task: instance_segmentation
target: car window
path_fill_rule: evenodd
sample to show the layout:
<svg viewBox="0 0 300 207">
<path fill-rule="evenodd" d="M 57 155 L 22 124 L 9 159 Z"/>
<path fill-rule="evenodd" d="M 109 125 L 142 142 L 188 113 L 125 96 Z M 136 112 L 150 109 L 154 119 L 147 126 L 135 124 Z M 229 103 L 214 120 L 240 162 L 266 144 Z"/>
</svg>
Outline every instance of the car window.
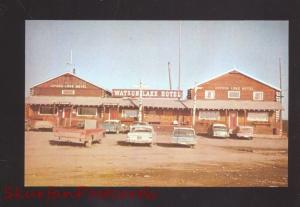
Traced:
<svg viewBox="0 0 300 207">
<path fill-rule="evenodd" d="M 185 129 L 175 129 L 174 132 L 174 136 L 194 136 L 194 131 L 193 130 Z"/>
<path fill-rule="evenodd" d="M 227 130 L 227 127 L 221 126 L 213 126 L 213 129 L 216 130 Z"/>
<path fill-rule="evenodd" d="M 152 129 L 148 128 L 136 127 L 138 128 L 132 128 L 132 132 L 147 132 L 151 133 L 152 131 Z"/>
</svg>

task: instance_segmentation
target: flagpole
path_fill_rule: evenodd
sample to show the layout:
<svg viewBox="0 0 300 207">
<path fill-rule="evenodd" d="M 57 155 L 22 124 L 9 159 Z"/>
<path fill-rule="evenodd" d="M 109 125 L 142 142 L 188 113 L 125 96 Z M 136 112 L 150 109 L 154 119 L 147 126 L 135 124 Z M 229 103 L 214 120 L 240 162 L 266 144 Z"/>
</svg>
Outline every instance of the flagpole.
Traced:
<svg viewBox="0 0 300 207">
<path fill-rule="evenodd" d="M 180 90 L 180 80 L 181 82 L 180 78 L 181 79 L 180 75 L 181 77 L 181 67 L 180 69 L 181 65 L 181 22 L 179 22 L 179 64 L 178 79 L 178 90 Z"/>
</svg>

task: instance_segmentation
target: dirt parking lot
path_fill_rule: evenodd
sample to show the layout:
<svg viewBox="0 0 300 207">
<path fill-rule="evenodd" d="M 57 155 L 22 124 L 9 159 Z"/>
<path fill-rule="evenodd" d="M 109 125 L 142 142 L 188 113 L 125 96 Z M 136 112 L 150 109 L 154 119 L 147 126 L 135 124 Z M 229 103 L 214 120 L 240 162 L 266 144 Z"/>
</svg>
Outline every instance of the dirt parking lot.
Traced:
<svg viewBox="0 0 300 207">
<path fill-rule="evenodd" d="M 90 149 L 78 144 L 49 144 L 49 140 L 53 137 L 52 132 L 25 132 L 25 186 L 203 186 L 207 187 L 214 186 L 287 186 L 288 180 L 288 140 L 284 138 L 255 138 L 251 140 L 221 139 L 215 139 L 198 136 L 195 149 L 168 144 L 170 136 L 166 135 L 158 135 L 157 144 L 151 147 L 145 146 L 133 146 L 121 145 L 117 143 L 126 137 L 126 134 L 110 134 L 105 137 L 101 144 L 95 144 Z"/>
</svg>

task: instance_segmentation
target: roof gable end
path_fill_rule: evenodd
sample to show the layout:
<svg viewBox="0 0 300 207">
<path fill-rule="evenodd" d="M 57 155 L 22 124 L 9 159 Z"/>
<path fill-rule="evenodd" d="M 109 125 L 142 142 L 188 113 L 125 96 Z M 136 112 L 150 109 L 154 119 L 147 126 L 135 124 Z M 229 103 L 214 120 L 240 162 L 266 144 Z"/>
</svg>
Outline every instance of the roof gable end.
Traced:
<svg viewBox="0 0 300 207">
<path fill-rule="evenodd" d="M 240 74 L 248 78 L 258 82 L 268 87 L 275 89 L 277 91 L 281 91 L 281 89 L 265 82 L 258 79 L 252 76 L 240 71 L 236 69 L 232 69 L 232 70 L 226 72 L 220 75 L 216 76 L 215 76 L 204 82 L 200 83 L 193 87 L 192 88 L 200 86 L 211 81 L 222 77 L 228 74 Z"/>
<path fill-rule="evenodd" d="M 54 79 L 58 79 L 66 75 L 70 75 L 78 79 L 91 85 L 92 85 L 92 86 L 97 88 L 108 92 L 111 93 L 111 91 L 102 87 L 100 87 L 94 84 L 79 77 L 74 74 L 70 73 L 71 72 L 66 72 L 66 73 L 59 75 L 53 78 L 51 78 L 47 80 L 40 83 L 36 84 L 30 88 L 34 88 L 50 82 L 51 81 L 56 80 Z"/>
</svg>

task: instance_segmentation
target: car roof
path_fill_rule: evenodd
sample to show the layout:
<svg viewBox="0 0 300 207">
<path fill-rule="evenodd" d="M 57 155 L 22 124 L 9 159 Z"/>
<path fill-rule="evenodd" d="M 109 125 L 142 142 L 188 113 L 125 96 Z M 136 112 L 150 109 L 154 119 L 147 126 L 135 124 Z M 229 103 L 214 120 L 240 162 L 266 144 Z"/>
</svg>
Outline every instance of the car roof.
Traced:
<svg viewBox="0 0 300 207">
<path fill-rule="evenodd" d="M 103 122 L 120 122 L 120 120 L 106 120 Z"/>
<path fill-rule="evenodd" d="M 153 129 L 153 127 L 149 125 L 132 125 L 132 128 L 149 128 Z"/>
<path fill-rule="evenodd" d="M 213 126 L 217 126 L 228 127 L 224 124 L 222 124 L 214 123 Z"/>
</svg>

